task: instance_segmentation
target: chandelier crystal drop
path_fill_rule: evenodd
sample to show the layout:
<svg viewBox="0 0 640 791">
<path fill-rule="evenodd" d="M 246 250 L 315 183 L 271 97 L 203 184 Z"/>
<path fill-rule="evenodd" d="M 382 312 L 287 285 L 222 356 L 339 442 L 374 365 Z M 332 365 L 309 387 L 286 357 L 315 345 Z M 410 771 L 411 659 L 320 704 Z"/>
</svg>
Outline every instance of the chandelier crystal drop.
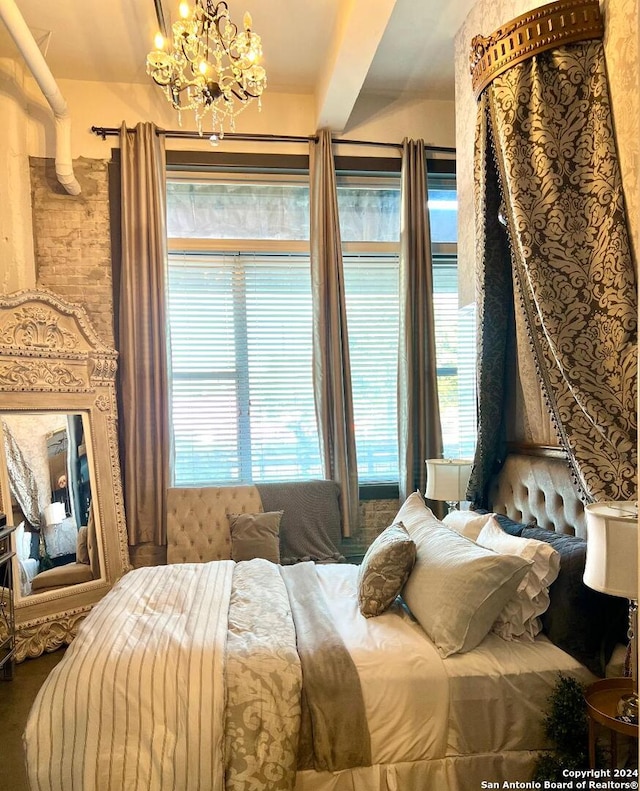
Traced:
<svg viewBox="0 0 640 791">
<path fill-rule="evenodd" d="M 212 138 L 223 139 L 225 122 L 229 131 L 235 131 L 235 117 L 256 98 L 260 109 L 260 98 L 267 85 L 265 69 L 260 65 L 262 54 L 261 37 L 252 31 L 252 21 L 249 12 L 244 15 L 242 32 L 231 20 L 227 3 L 198 0 L 192 5 L 183 0 L 178 8 L 180 17 L 172 26 L 172 40 L 165 39 L 161 32 L 156 35 L 153 50 L 147 56 L 147 72 L 163 90 L 167 99 L 178 113 L 179 124 L 182 125 L 182 111 L 193 110 L 199 134 L 203 133 L 203 122 L 208 112 L 211 117 Z"/>
</svg>

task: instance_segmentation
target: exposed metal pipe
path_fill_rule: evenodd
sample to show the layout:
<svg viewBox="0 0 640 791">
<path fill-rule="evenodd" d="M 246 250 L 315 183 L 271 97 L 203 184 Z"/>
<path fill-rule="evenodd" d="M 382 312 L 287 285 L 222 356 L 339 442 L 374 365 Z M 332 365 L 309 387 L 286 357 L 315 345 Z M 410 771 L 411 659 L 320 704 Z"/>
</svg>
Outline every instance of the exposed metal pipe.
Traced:
<svg viewBox="0 0 640 791">
<path fill-rule="evenodd" d="M 79 195 L 82 189 L 74 174 L 71 153 L 71 119 L 67 105 L 53 76 L 40 50 L 14 0 L 0 0 L 0 16 L 54 113 L 56 134 L 55 170 L 58 180 L 67 192 L 72 195 Z"/>
</svg>

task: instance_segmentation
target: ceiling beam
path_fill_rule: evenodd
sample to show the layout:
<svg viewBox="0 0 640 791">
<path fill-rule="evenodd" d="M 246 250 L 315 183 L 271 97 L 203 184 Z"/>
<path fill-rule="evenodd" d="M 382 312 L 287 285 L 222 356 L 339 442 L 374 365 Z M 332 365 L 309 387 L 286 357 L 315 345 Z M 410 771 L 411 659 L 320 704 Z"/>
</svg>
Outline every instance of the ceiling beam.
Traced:
<svg viewBox="0 0 640 791">
<path fill-rule="evenodd" d="M 397 0 L 347 0 L 343 4 L 337 21 L 331 49 L 316 88 L 316 129 L 328 128 L 336 133 L 344 130 L 357 100 L 378 47 L 389 21 Z"/>
</svg>

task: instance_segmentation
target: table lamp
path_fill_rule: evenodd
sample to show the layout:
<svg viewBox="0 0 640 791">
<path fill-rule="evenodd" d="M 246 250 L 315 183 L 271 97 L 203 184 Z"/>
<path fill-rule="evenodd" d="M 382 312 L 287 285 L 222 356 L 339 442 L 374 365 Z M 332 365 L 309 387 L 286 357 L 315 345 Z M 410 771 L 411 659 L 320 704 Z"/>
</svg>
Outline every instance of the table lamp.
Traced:
<svg viewBox="0 0 640 791">
<path fill-rule="evenodd" d="M 66 514 L 64 504 L 60 502 L 54 502 L 44 507 L 44 517 L 46 526 L 50 526 L 59 524 L 65 520 Z"/>
<path fill-rule="evenodd" d="M 425 461 L 427 469 L 427 479 L 425 495 L 428 499 L 447 502 L 450 511 L 456 510 L 459 502 L 466 499 L 466 491 L 471 471 L 472 464 L 471 460 L 449 459 L 429 459 Z"/>
<path fill-rule="evenodd" d="M 637 642 L 638 558 L 638 518 L 637 501 L 608 501 L 590 504 L 585 507 L 587 530 L 587 553 L 583 579 L 585 584 L 596 591 L 629 599 L 629 636 L 633 692 L 622 696 L 618 704 L 618 714 L 638 722 L 638 708 Z"/>
</svg>

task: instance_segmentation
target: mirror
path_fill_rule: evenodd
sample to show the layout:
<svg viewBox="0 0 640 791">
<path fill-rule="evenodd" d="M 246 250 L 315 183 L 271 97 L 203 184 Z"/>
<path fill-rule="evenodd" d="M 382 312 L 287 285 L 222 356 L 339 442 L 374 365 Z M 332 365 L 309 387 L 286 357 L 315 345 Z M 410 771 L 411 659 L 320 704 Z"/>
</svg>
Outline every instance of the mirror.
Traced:
<svg viewBox="0 0 640 791">
<path fill-rule="evenodd" d="M 54 649 L 72 640 L 80 620 L 130 567 L 128 551 L 117 444 L 115 388 L 116 352 L 103 344 L 93 330 L 83 309 L 44 291 L 26 291 L 0 298 L 0 507 L 16 530 L 12 534 L 12 563 L 16 629 L 16 661 Z"/>
<path fill-rule="evenodd" d="M 0 431 L 3 441 L 0 445 L 4 450 L 13 525 L 18 526 L 13 540 L 16 554 L 15 597 L 18 602 L 24 597 L 100 578 L 98 532 L 92 510 L 92 483 L 93 455 L 90 451 L 89 415 L 80 413 L 0 413 Z"/>
</svg>

